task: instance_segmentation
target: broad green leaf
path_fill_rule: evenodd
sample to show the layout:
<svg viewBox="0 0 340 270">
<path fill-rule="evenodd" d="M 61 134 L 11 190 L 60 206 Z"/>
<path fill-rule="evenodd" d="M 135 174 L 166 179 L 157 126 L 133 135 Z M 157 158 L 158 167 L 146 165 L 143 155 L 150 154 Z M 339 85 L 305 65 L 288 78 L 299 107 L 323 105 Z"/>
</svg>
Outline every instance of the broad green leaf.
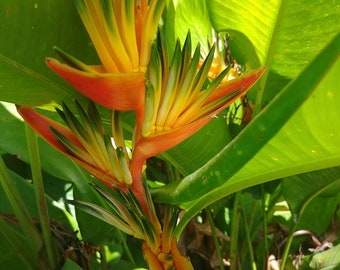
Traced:
<svg viewBox="0 0 340 270">
<path fill-rule="evenodd" d="M 340 161 L 340 148 L 338 143 L 340 139 L 338 129 L 340 128 L 339 123 L 340 111 L 337 104 L 340 102 L 340 95 L 336 90 L 337 78 L 340 71 L 340 61 L 338 60 L 318 86 L 316 90 L 270 142 L 254 156 L 252 160 L 226 183 L 228 186 L 241 181 L 249 181 L 249 183 L 256 183 L 265 182 L 269 180 L 278 179 L 288 176 L 329 167 L 338 166 Z"/>
<path fill-rule="evenodd" d="M 187 175 L 202 166 L 206 164 L 207 161 L 213 157 L 231 140 L 231 136 L 223 114 L 222 112 L 217 118 L 212 120 L 208 125 L 204 127 L 194 135 L 177 146 L 160 155 L 160 157 L 169 162 L 179 170 L 183 175 Z M 196 148 L 198 152 L 192 150 Z"/>
<path fill-rule="evenodd" d="M 98 64 L 93 47 L 84 29 L 74 6 L 73 1 L 65 0 L 56 1 L 30 0 L 23 1 L 19 0 L 3 0 L 0 4 L 0 8 L 2 13 L 0 19 L 0 34 L 1 38 L 0 47 L 0 100 L 19 104 L 34 105 L 44 105 L 48 103 L 54 103 L 75 96 L 79 96 L 76 91 L 71 88 L 49 69 L 44 63 L 47 56 L 54 57 L 53 46 L 57 46 L 68 52 L 78 58 L 86 60 L 90 64 Z"/>
<path fill-rule="evenodd" d="M 340 198 L 338 192 L 340 189 L 340 167 L 336 167 L 307 173 L 299 175 L 295 175 L 285 178 L 282 182 L 282 192 L 292 211 L 296 223 L 297 221 L 296 229 L 309 230 L 316 234 L 320 234 L 326 230 L 340 202 Z"/>
<path fill-rule="evenodd" d="M 297 2 L 292 0 L 282 1 L 277 0 L 273 1 L 241 1 L 233 0 L 229 1 L 217 0 L 206 1 L 212 24 L 217 31 L 226 30 L 237 31 L 244 34 L 254 46 L 258 56 L 262 65 L 269 65 L 269 67 L 282 76 L 291 78 L 296 76 L 339 31 L 338 19 L 340 12 L 340 8 L 339 1 L 329 1 L 325 0 L 313 1 L 304 0 Z M 237 44 L 235 39 L 237 46 L 242 47 L 242 44 Z"/>
<path fill-rule="evenodd" d="M 313 256 L 313 257 L 309 265 L 310 269 L 327 270 L 336 270 L 340 268 L 340 255 L 339 257 L 340 251 L 340 244 L 339 244 L 334 247 L 328 250 L 319 253 Z"/>
<path fill-rule="evenodd" d="M 60 269 L 63 270 L 81 270 L 84 268 L 82 268 L 77 264 L 73 261 L 69 259 L 66 259 L 66 260 L 62 268 Z"/>
<path fill-rule="evenodd" d="M 304 203 L 315 195 L 320 196 L 327 198 L 337 196 L 340 189 L 340 167 L 331 168 L 307 173 L 300 175 L 294 175 L 283 179 L 282 184 L 282 191 L 284 195 L 286 200 L 289 204 L 292 210 L 292 214 L 298 214 L 301 209 Z"/>
<path fill-rule="evenodd" d="M 296 216 L 297 223 L 296 230 L 308 230 L 312 232 L 317 235 L 322 235 L 330 226 L 334 216 L 334 214 L 340 203 L 340 196 L 326 197 L 319 196 L 312 199 L 301 214 Z M 336 181 L 339 185 L 340 180 Z M 334 182 L 333 186 L 337 184 Z M 337 189 L 340 190 L 338 185 Z"/>
<path fill-rule="evenodd" d="M 231 40 L 230 45 L 236 47 L 235 50 L 239 51 L 241 55 L 235 55 L 237 60 L 243 54 L 242 49 L 243 45 L 237 40 L 242 34 L 248 38 L 250 42 L 254 47 L 261 64 L 264 65 L 266 61 L 271 44 L 277 20 L 280 15 L 280 1 L 273 1 L 269 2 L 259 1 L 255 3 L 251 1 L 233 1 L 214 0 L 210 1 L 206 1 L 211 21 L 214 28 L 218 31 L 231 31 Z M 234 52 L 233 47 L 231 47 L 232 53 Z"/>
<path fill-rule="evenodd" d="M 304 0 L 299 2 L 292 0 L 287 1 L 281 1 L 281 8 L 279 16 L 276 27 L 276 39 L 273 40 L 275 47 L 271 67 L 272 70 L 285 77 L 291 78 L 296 76 L 320 51 L 327 44 L 338 34 L 340 30 L 338 20 L 340 13 L 340 3 L 338 0 L 332 1 L 323 0 L 313 1 Z"/>
<path fill-rule="evenodd" d="M 192 43 L 195 48 L 198 42 L 202 42 L 206 45 L 207 38 L 211 36 L 212 31 L 212 27 L 210 23 L 209 13 L 206 7 L 206 1 L 190 0 L 181 1 L 177 1 L 176 10 L 176 14 L 175 27 L 176 33 L 183 44 L 186 37 L 188 31 L 190 30 L 192 37 Z"/>
</svg>

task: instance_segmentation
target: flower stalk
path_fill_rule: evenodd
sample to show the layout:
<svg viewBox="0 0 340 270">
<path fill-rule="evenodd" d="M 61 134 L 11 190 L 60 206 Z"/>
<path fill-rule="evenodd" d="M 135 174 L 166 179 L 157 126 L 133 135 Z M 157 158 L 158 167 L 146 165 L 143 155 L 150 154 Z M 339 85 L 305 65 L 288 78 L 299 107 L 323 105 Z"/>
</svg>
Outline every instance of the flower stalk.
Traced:
<svg viewBox="0 0 340 270">
<path fill-rule="evenodd" d="M 26 137 L 28 146 L 28 150 L 31 163 L 32 177 L 36 200 L 39 216 L 39 220 L 41 225 L 42 235 L 42 239 L 44 243 L 44 247 L 46 250 L 48 261 L 49 266 L 51 269 L 55 265 L 57 257 L 56 254 L 52 239 L 51 228 L 45 196 L 45 192 L 42 174 L 41 171 L 40 158 L 37 141 L 36 135 L 32 129 L 32 128 L 25 124 L 26 128 Z"/>
</svg>

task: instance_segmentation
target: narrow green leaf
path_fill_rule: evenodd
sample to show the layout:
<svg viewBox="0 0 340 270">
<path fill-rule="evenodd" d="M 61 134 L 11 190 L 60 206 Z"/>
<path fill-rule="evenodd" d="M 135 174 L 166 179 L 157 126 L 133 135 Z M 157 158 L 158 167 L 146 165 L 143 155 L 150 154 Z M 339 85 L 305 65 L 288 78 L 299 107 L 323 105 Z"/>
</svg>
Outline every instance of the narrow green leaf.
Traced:
<svg viewBox="0 0 340 270">
<path fill-rule="evenodd" d="M 114 215 L 108 211 L 101 207 L 95 204 L 87 202 L 81 201 L 69 201 L 67 202 L 73 205 L 74 205 L 80 209 L 93 216 L 115 227 L 116 227 L 126 233 L 132 235 L 134 235 L 134 231 L 130 228 L 129 224 L 127 224 L 119 219 Z"/>
<path fill-rule="evenodd" d="M 89 72 L 96 74 L 97 74 L 97 71 L 96 71 L 89 66 L 85 64 L 79 60 L 63 51 L 57 47 L 54 47 L 55 52 L 56 52 L 65 63 L 66 64 L 74 68 L 82 71 Z"/>
<path fill-rule="evenodd" d="M 33 270 L 37 268 L 38 267 L 34 259 L 31 255 L 29 251 L 28 253 L 26 248 L 24 239 L 20 239 L 20 236 L 6 223 L 2 217 L 0 217 L 0 231 L 3 235 L 8 241 L 13 248 L 13 249 L 17 255 L 18 254 L 21 259 L 23 260 L 24 264 L 27 268 L 28 269 Z M 0 259 L 2 266 L 6 265 L 4 262 L 4 260 Z M 12 250 L 10 249 L 12 248 L 7 246 L 7 250 Z"/>
<path fill-rule="evenodd" d="M 1 76 L 0 83 L 0 100 L 19 104 L 34 105 L 54 104 L 49 108 L 53 109 L 54 105 L 62 100 L 70 99 L 73 97 L 82 97 L 64 82 L 45 65 L 45 57 L 55 55 L 53 47 L 57 45 L 70 53 L 79 59 L 86 59 L 89 63 L 98 64 L 98 59 L 92 46 L 88 46 L 89 39 L 78 15 L 73 1 L 65 0 L 56 1 L 32 0 L 23 1 L 19 0 L 3 0 L 1 4 L 2 15 L 0 18 L 0 34 L 1 38 L 0 47 L 0 72 Z"/>
<path fill-rule="evenodd" d="M 25 235 L 26 239 L 32 239 L 29 242 L 32 256 L 37 257 L 40 249 L 42 245 L 42 240 L 38 231 L 34 224 L 21 196 L 15 185 L 12 184 L 12 180 L 8 172 L 5 164 L 2 157 L 0 155 L 0 182 L 7 197 L 10 203 L 16 217 Z"/>
<path fill-rule="evenodd" d="M 39 215 L 39 219 L 41 227 L 42 237 L 43 242 L 46 249 L 48 259 L 49 267 L 53 268 L 56 263 L 56 250 L 53 243 L 52 238 L 51 227 L 49 215 L 45 195 L 45 191 L 42 174 L 41 167 L 39 150 L 37 140 L 37 136 L 33 129 L 26 125 L 26 134 L 28 149 L 30 160 L 31 165 L 32 177 L 36 200 L 37 207 Z"/>
</svg>

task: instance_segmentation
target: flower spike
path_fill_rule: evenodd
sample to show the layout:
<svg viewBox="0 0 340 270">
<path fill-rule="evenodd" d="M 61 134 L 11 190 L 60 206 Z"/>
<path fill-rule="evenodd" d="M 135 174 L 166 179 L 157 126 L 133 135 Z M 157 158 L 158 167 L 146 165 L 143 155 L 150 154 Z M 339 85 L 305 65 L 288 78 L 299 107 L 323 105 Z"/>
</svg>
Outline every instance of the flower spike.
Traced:
<svg viewBox="0 0 340 270">
<path fill-rule="evenodd" d="M 155 36 L 161 15 L 165 6 L 165 0 L 151 0 L 149 4 L 147 0 L 141 0 L 137 1 L 133 0 L 124 1 L 118 0 L 104 1 L 94 0 L 77 0 L 76 2 L 79 13 L 84 24 L 88 32 L 106 71 L 110 73 L 123 72 L 136 72 L 145 70 L 146 66 L 149 61 L 151 43 Z"/>
<path fill-rule="evenodd" d="M 106 131 L 103 126 L 96 108 L 93 102 L 90 102 L 87 111 L 75 100 L 75 106 L 79 115 L 80 120 L 75 116 L 66 104 L 62 104 L 63 110 L 57 109 L 58 113 L 65 123 L 66 126 L 51 120 L 29 107 L 18 107 L 18 111 L 27 122 L 46 140 L 54 147 L 84 168 L 99 180 L 109 186 L 113 184 L 123 186 L 132 185 L 132 177 L 129 169 L 130 165 L 130 160 L 125 150 L 123 134 L 119 133 L 123 129 L 116 128 L 117 143 L 118 147 L 114 143 L 114 139 Z"/>
<path fill-rule="evenodd" d="M 229 81 L 223 82 L 229 71 L 229 67 L 225 69 L 209 83 L 208 79 L 210 70 L 214 59 L 215 46 L 212 46 L 205 60 L 200 63 L 200 45 L 197 46 L 192 57 L 188 57 L 191 53 L 191 38 L 189 32 L 182 50 L 178 40 L 171 63 L 168 67 L 163 65 L 167 62 L 168 52 L 160 31 L 157 40 L 158 44 L 153 47 L 147 74 L 148 78 L 146 90 L 144 117 L 137 134 L 132 160 L 132 177 L 137 177 L 143 162 L 150 157 L 172 148 L 196 132 L 206 124 L 217 114 L 247 92 L 264 73 L 265 68 L 261 67 Z"/>
<path fill-rule="evenodd" d="M 156 34 L 159 21 L 165 6 L 166 0 L 153 0 L 149 1 L 145 0 L 129 0 L 125 1 L 117 0 L 104 1 L 96 0 L 77 0 L 76 5 L 82 20 L 96 49 L 102 65 L 95 66 L 86 64 L 56 48 L 57 54 L 65 61 L 65 65 L 54 59 L 48 58 L 46 62 L 48 66 L 81 93 L 90 99 L 101 105 L 114 110 L 126 111 L 133 110 L 140 111 L 144 106 L 145 84 L 144 80 L 146 67 L 149 62 L 152 42 Z"/>
<path fill-rule="evenodd" d="M 127 192 L 123 192 L 118 188 L 115 187 L 113 191 L 107 191 L 100 187 L 95 183 L 91 183 L 92 187 L 100 194 L 107 204 L 108 208 L 103 208 L 95 204 L 83 201 L 67 201 L 84 211 L 118 228 L 126 233 L 144 241 L 142 247 L 144 257 L 150 269 L 154 270 L 158 269 L 162 270 L 167 269 L 192 270 L 193 268 L 189 260 L 185 257 L 181 255 L 178 249 L 176 240 L 173 236 L 173 230 L 176 224 L 177 218 L 176 214 L 170 217 L 169 223 L 165 224 L 162 232 L 160 224 L 156 215 L 149 191 L 146 186 L 146 195 L 151 208 L 149 208 L 151 215 L 147 215 L 144 211 L 131 190 L 128 188 Z"/>
<path fill-rule="evenodd" d="M 132 235 L 137 238 L 144 240 L 154 253 L 158 251 L 160 244 L 161 227 L 154 210 L 149 212 L 154 214 L 150 215 L 146 213 L 129 187 L 126 192 L 124 192 L 118 187 L 113 187 L 114 190 L 110 192 L 105 190 L 96 184 L 91 182 L 91 185 L 105 200 L 109 208 L 107 210 L 89 202 L 75 201 L 67 201 L 70 203 L 112 225 L 117 227 L 126 233 Z M 153 208 L 152 202 L 150 202 Z"/>
</svg>

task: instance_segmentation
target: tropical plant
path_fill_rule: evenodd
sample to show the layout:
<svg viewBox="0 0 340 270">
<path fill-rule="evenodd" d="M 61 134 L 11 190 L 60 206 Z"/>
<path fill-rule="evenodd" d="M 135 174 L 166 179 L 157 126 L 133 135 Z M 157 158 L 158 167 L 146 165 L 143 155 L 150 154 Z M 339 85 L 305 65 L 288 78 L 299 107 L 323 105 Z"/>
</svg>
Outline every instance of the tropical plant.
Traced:
<svg viewBox="0 0 340 270">
<path fill-rule="evenodd" d="M 3 0 L 0 4 L 1 15 L 0 20 L 0 122 L 1 127 L 0 192 L 0 262 L 7 269 L 112 269 L 134 269 L 147 266 L 151 269 L 288 269 L 339 269 L 340 191 L 339 103 L 340 41 L 338 21 L 340 10 L 340 1 L 245 1 L 199 0 L 157 1 L 95 1 L 85 0 L 33 1 Z M 55 52 L 62 61 L 53 59 Z"/>
</svg>

